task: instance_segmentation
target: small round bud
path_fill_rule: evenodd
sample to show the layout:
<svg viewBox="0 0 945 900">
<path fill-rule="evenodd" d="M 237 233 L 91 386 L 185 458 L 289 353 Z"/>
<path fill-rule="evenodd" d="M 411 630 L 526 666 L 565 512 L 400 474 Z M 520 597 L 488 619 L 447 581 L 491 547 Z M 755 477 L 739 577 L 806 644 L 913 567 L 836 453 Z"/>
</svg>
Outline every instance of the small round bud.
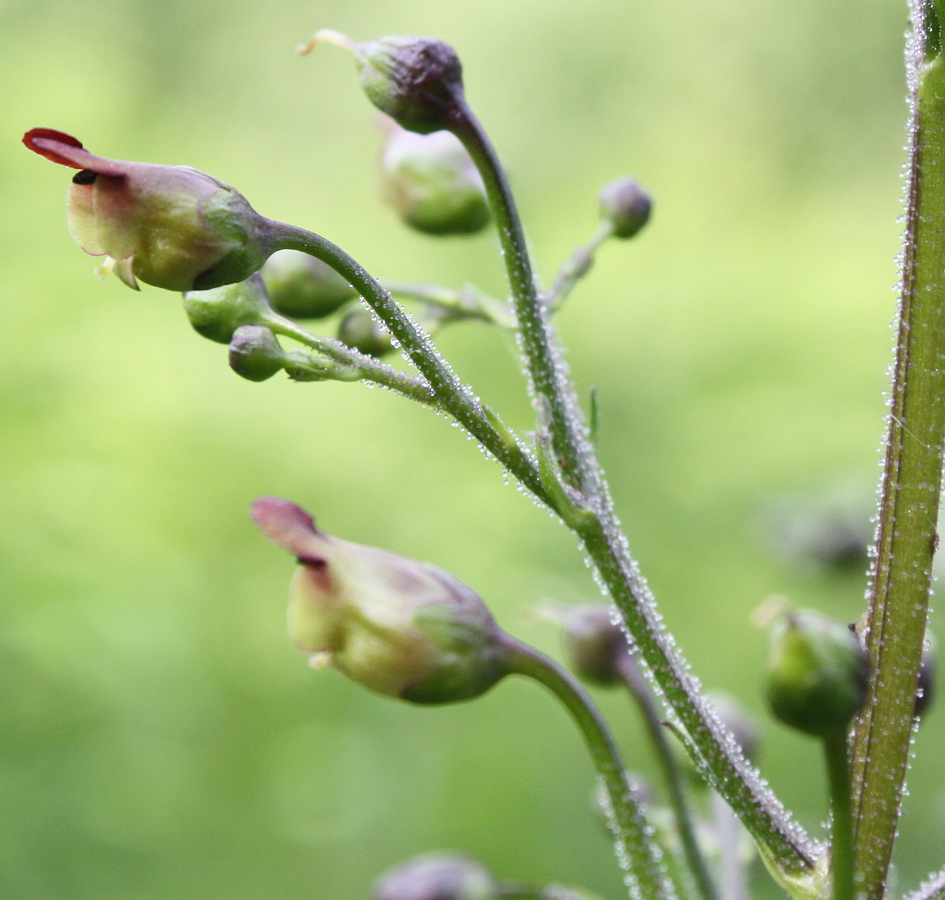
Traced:
<svg viewBox="0 0 945 900">
<path fill-rule="evenodd" d="M 372 103 L 406 129 L 425 134 L 448 127 L 463 93 L 461 62 L 451 46 L 435 38 L 390 36 L 366 43 L 357 43 L 337 32 L 327 29 L 318 32 L 309 44 L 300 48 L 300 52 L 309 52 L 320 42 L 332 43 L 351 53 L 358 69 L 362 87 Z"/>
<path fill-rule="evenodd" d="M 273 309 L 286 316 L 299 319 L 322 318 L 330 315 L 358 294 L 356 290 L 340 275 L 326 263 L 300 251 L 286 249 L 274 253 L 262 268 L 261 274 L 266 284 Z"/>
<path fill-rule="evenodd" d="M 812 611 L 780 609 L 771 627 L 768 658 L 766 696 L 773 713 L 783 723 L 814 736 L 827 737 L 845 728 L 863 705 L 867 696 L 869 668 L 867 654 L 860 640 L 847 626 Z"/>
<path fill-rule="evenodd" d="M 602 189 L 599 196 L 601 218 L 611 224 L 613 237 L 624 239 L 633 237 L 644 227 L 650 218 L 652 203 L 650 196 L 637 182 L 628 177 L 621 177 L 611 182 Z"/>
<path fill-rule="evenodd" d="M 236 373 L 249 380 L 256 382 L 267 380 L 283 368 L 284 353 L 272 331 L 264 326 L 244 325 L 235 331 L 229 345 L 229 365 Z"/>
<path fill-rule="evenodd" d="M 448 573 L 430 565 L 375 548 L 344 541 L 319 531 L 306 511 L 287 501 L 269 497 L 254 501 L 252 517 L 265 534 L 296 557 L 300 564 L 290 588 L 289 629 L 292 639 L 318 665 L 329 663 L 353 680 L 381 694 L 420 704 L 438 704 L 470 699 L 483 693 L 510 671 L 508 643 L 483 602 L 473 590 Z"/>
<path fill-rule="evenodd" d="M 405 130 L 392 123 L 382 154 L 380 165 L 382 197 L 400 216 L 408 226 L 430 235 L 458 235 L 478 232 L 489 223 L 490 213 L 482 180 L 472 160 L 458 138 L 448 131 L 419 134 Z"/>
<path fill-rule="evenodd" d="M 373 316 L 367 309 L 358 308 L 345 315 L 339 324 L 338 337 L 342 342 L 364 354 L 376 357 L 380 357 L 393 351 L 394 346 L 390 335 Z"/>
<path fill-rule="evenodd" d="M 257 272 L 246 280 L 205 291 L 188 291 L 183 296 L 184 309 L 194 329 L 203 336 L 215 342 L 228 344 L 238 328 L 244 325 L 258 324 L 270 309 L 265 284 Z"/>
<path fill-rule="evenodd" d="M 561 610 L 569 666 L 578 677 L 589 683 L 605 686 L 621 683 L 620 661 L 628 655 L 629 649 L 626 637 L 622 630 L 614 623 L 610 606 L 596 604 L 583 604 Z"/>
<path fill-rule="evenodd" d="M 498 900 L 502 895 L 500 886 L 485 867 L 465 855 L 449 853 L 431 853 L 414 858 L 382 874 L 373 885 L 372 894 L 374 900 Z"/>
</svg>

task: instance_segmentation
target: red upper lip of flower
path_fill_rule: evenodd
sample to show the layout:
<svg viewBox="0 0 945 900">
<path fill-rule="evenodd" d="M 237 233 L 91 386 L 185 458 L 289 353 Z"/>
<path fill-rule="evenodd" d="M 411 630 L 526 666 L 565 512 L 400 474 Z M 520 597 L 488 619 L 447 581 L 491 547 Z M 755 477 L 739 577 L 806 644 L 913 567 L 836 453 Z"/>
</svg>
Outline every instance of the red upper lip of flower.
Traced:
<svg viewBox="0 0 945 900">
<path fill-rule="evenodd" d="M 58 164 L 72 168 L 94 171 L 99 174 L 121 177 L 128 175 L 126 169 L 121 162 L 100 157 L 88 152 L 78 140 L 70 135 L 52 129 L 42 128 L 33 128 L 24 135 L 23 142 L 28 148 L 40 155 Z"/>
</svg>

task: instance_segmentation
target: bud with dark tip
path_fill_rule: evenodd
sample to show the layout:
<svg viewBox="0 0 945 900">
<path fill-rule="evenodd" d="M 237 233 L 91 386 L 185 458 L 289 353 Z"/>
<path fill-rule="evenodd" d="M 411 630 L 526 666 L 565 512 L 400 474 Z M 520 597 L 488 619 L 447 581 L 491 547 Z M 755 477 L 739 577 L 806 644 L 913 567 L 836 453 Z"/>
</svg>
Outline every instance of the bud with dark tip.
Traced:
<svg viewBox="0 0 945 900">
<path fill-rule="evenodd" d="M 611 182 L 602 189 L 599 196 L 601 218 L 611 225 L 611 233 L 614 237 L 625 239 L 633 237 L 645 226 L 651 215 L 652 201 L 648 193 L 634 180 L 628 177 L 621 177 Z"/>
<path fill-rule="evenodd" d="M 321 318 L 331 315 L 347 302 L 357 296 L 357 292 L 345 279 L 326 263 L 300 251 L 286 249 L 274 253 L 263 266 L 261 273 L 267 287 L 271 306 L 278 312 L 289 317 L 298 319 Z"/>
<path fill-rule="evenodd" d="M 374 900 L 497 900 L 504 895 L 500 886 L 486 868 L 468 856 L 452 853 L 432 853 L 416 857 L 382 874 L 373 885 L 372 894 Z"/>
<path fill-rule="evenodd" d="M 235 331 L 229 345 L 229 365 L 236 373 L 249 380 L 259 382 L 266 380 L 282 370 L 285 355 L 273 332 L 264 326 L 252 325 L 243 325 Z"/>
<path fill-rule="evenodd" d="M 194 329 L 203 336 L 215 342 L 229 344 L 236 330 L 242 326 L 260 324 L 271 310 L 265 285 L 258 273 L 254 273 L 247 280 L 204 291 L 188 291 L 183 296 L 184 309 Z"/>
<path fill-rule="evenodd" d="M 829 737 L 844 729 L 861 708 L 867 696 L 869 669 L 868 656 L 858 637 L 845 625 L 808 610 L 780 609 L 771 625 L 767 672 L 766 696 L 773 713 L 783 723 L 814 736 Z"/>
<path fill-rule="evenodd" d="M 416 134 L 391 122 L 380 162 L 382 197 L 400 216 L 407 225 L 419 231 L 434 235 L 472 234 L 484 228 L 491 219 L 482 179 L 472 160 L 458 138 L 448 131 L 438 131 L 428 134 Z"/>
<path fill-rule="evenodd" d="M 310 52 L 319 43 L 332 43 L 350 53 L 353 57 L 365 92 L 372 103 L 406 129 L 424 134 L 448 128 L 463 96 L 462 69 L 458 56 L 451 46 L 435 38 L 396 36 L 383 37 L 375 41 L 359 43 L 336 31 L 327 29 L 317 32 L 309 43 L 299 48 L 300 53 Z"/>
<path fill-rule="evenodd" d="M 510 670 L 507 641 L 476 592 L 448 573 L 430 565 L 375 548 L 344 541 L 319 531 L 306 511 L 285 500 L 269 497 L 253 502 L 253 519 L 266 535 L 296 557 L 300 565 L 290 588 L 289 631 L 294 641 L 318 665 L 330 664 L 353 680 L 381 694 L 420 704 L 438 704 L 470 699 L 488 690 Z"/>
<path fill-rule="evenodd" d="M 256 212 L 239 192 L 224 182 L 192 168 L 121 161 L 92 155 L 75 137 L 51 129 L 34 128 L 22 140 L 33 151 L 58 164 L 78 170 L 67 197 L 69 232 L 87 254 L 107 257 L 97 273 L 113 272 L 127 285 L 138 290 L 138 280 L 172 291 L 204 290 L 245 279 L 262 265 L 271 249 L 269 234 L 271 223 Z"/>
<path fill-rule="evenodd" d="M 338 337 L 342 342 L 364 354 L 376 357 L 380 357 L 393 351 L 394 345 L 390 335 L 368 310 L 362 308 L 358 308 L 346 314 L 339 324 Z"/>
</svg>

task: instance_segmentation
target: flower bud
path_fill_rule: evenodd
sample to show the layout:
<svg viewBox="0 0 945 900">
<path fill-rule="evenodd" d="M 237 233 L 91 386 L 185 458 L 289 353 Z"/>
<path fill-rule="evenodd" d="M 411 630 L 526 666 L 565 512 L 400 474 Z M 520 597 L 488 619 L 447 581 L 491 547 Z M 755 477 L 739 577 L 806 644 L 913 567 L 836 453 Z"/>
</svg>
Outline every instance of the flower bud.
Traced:
<svg viewBox="0 0 945 900">
<path fill-rule="evenodd" d="M 508 653 L 502 633 L 477 593 L 451 575 L 432 566 L 382 550 L 345 541 L 320 532 L 307 512 L 290 502 L 270 497 L 254 501 L 252 517 L 265 534 L 296 557 L 300 565 L 290 589 L 289 632 L 296 644 L 318 664 L 330 663 L 351 679 L 379 693 L 421 704 L 438 704 L 474 698 L 487 690 L 508 672 Z"/>
<path fill-rule="evenodd" d="M 373 885 L 372 895 L 375 900 L 498 900 L 503 894 L 500 886 L 485 867 L 465 855 L 450 853 L 432 853 L 416 857 L 382 874 Z"/>
<path fill-rule="evenodd" d="M 621 177 L 611 182 L 602 189 L 599 196 L 601 218 L 611 224 L 613 236 L 622 239 L 631 238 L 640 231 L 649 220 L 652 204 L 649 194 L 635 181 L 628 177 Z"/>
<path fill-rule="evenodd" d="M 316 33 L 310 43 L 300 48 L 301 53 L 308 53 L 320 42 L 332 43 L 350 53 L 354 58 L 363 89 L 372 103 L 406 129 L 424 134 L 448 128 L 463 93 L 461 62 L 451 45 L 433 38 L 390 36 L 366 43 L 358 43 L 333 30 L 326 29 Z"/>
<path fill-rule="evenodd" d="M 246 280 L 203 291 L 188 291 L 183 298 L 184 308 L 194 329 L 203 336 L 215 342 L 229 344 L 236 330 L 243 326 L 259 324 L 270 310 L 265 284 L 257 272 Z"/>
<path fill-rule="evenodd" d="M 479 231 L 489 223 L 490 213 L 482 180 L 472 160 L 459 140 L 449 131 L 439 131 L 423 134 L 407 131 L 391 123 L 380 164 L 382 197 L 401 217 L 406 224 L 419 231 L 434 235 L 472 234 Z"/>
<path fill-rule="evenodd" d="M 605 686 L 619 684 L 623 679 L 620 669 L 621 660 L 629 655 L 629 647 L 626 636 L 619 626 L 614 623 L 610 606 L 598 604 L 582 604 L 560 609 L 569 664 L 572 671 L 585 682 Z"/>
<path fill-rule="evenodd" d="M 338 337 L 342 342 L 364 354 L 376 357 L 380 357 L 391 352 L 394 348 L 391 336 L 367 309 L 358 308 L 345 315 L 339 324 Z"/>
<path fill-rule="evenodd" d="M 77 139 L 52 129 L 34 128 L 25 135 L 22 141 L 35 152 L 63 166 L 79 169 L 68 192 L 68 225 L 70 233 L 88 255 L 107 257 L 98 274 L 113 272 L 127 285 L 138 290 L 138 280 L 174 291 L 203 290 L 244 280 L 261 266 L 269 252 L 268 221 L 256 213 L 242 195 L 229 185 L 195 169 L 112 160 L 90 154 Z"/>
<path fill-rule="evenodd" d="M 766 697 L 774 714 L 783 723 L 815 736 L 827 737 L 845 728 L 863 705 L 867 696 L 869 670 L 867 654 L 860 640 L 847 626 L 812 611 L 780 609 L 771 627 L 767 671 Z"/>
<path fill-rule="evenodd" d="M 259 382 L 266 380 L 282 370 L 285 355 L 274 334 L 268 327 L 255 325 L 243 325 L 235 331 L 229 346 L 229 365 L 236 373 L 249 380 Z"/>
<path fill-rule="evenodd" d="M 326 263 L 300 251 L 285 249 L 274 253 L 263 266 L 261 273 L 267 287 L 271 305 L 278 312 L 289 317 L 298 319 L 321 318 L 329 316 L 345 303 L 357 296 L 357 292 L 345 279 Z"/>
</svg>

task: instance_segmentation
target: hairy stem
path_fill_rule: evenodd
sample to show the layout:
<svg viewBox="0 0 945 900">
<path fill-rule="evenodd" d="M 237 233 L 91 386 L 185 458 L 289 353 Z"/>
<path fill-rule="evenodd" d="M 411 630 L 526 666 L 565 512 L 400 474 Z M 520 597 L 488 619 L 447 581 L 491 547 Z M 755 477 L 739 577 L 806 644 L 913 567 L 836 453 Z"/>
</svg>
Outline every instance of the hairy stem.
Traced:
<svg viewBox="0 0 945 900">
<path fill-rule="evenodd" d="M 717 893 L 706 861 L 697 840 L 693 824 L 692 815 L 685 793 L 681 771 L 667 739 L 665 728 L 661 722 L 650 693 L 649 687 L 631 655 L 627 653 L 620 658 L 617 666 L 622 680 L 637 705 L 666 785 L 683 849 L 699 894 L 704 900 L 715 900 Z"/>
<path fill-rule="evenodd" d="M 732 736 L 709 712 L 679 650 L 665 628 L 646 585 L 620 531 L 603 474 L 582 418 L 580 406 L 545 305 L 541 302 L 518 212 L 498 157 L 485 132 L 464 100 L 456 102 L 450 128 L 467 148 L 483 179 L 498 229 L 520 331 L 523 362 L 538 409 L 546 416 L 561 480 L 577 493 L 586 515 L 567 519 L 577 534 L 665 698 L 696 748 L 695 762 L 739 816 L 755 839 L 767 848 L 769 858 L 786 873 L 796 874 L 809 870 L 817 850 L 745 760 Z"/>
<path fill-rule="evenodd" d="M 463 385 L 439 354 L 428 335 L 419 330 L 386 290 L 355 260 L 338 246 L 322 236 L 298 227 L 270 220 L 274 249 L 293 249 L 308 253 L 329 265 L 350 283 L 385 325 L 409 358 L 425 378 L 441 409 L 451 416 L 527 488 L 540 499 L 546 499 L 536 464 L 508 428 Z"/>
<path fill-rule="evenodd" d="M 609 812 L 621 862 L 626 861 L 631 896 L 643 900 L 668 900 L 676 895 L 663 870 L 659 848 L 652 839 L 652 827 L 647 823 L 626 773 L 620 754 L 605 722 L 589 697 L 573 676 L 552 660 L 531 647 L 506 636 L 506 640 L 510 653 L 510 671 L 535 679 L 550 689 L 563 703 L 580 729 L 597 771 L 607 792 Z"/>
<path fill-rule="evenodd" d="M 916 688 L 928 612 L 932 560 L 938 541 L 936 526 L 941 485 L 943 439 L 945 435 L 945 201 L 945 69 L 939 56 L 923 61 L 923 27 L 932 10 L 917 8 L 913 90 L 913 112 L 904 258 L 897 341 L 879 519 L 865 632 L 872 670 L 870 693 L 854 731 L 853 762 L 856 873 L 859 895 L 874 900 L 884 896 L 888 868 L 896 832 L 912 734 Z"/>
</svg>

